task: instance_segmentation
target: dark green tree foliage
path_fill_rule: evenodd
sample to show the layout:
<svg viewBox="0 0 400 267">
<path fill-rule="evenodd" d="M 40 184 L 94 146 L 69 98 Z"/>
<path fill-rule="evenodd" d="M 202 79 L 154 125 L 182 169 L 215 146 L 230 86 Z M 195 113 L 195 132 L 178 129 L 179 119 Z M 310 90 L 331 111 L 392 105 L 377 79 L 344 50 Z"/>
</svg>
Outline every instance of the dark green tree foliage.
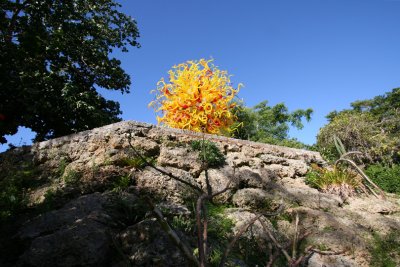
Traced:
<svg viewBox="0 0 400 267">
<path fill-rule="evenodd" d="M 301 148 L 305 148 L 306 146 L 295 139 L 289 138 L 288 133 L 290 125 L 295 126 L 298 130 L 303 128 L 302 118 L 310 121 L 313 110 L 309 108 L 305 110 L 299 109 L 292 112 L 289 112 L 285 104 L 281 103 L 274 106 L 269 106 L 267 101 L 263 101 L 252 108 L 248 108 L 243 106 L 238 106 L 237 111 L 238 121 L 243 125 L 234 133 L 234 137 L 244 139 L 260 142 L 282 145 Z"/>
<path fill-rule="evenodd" d="M 129 93 L 130 78 L 121 67 L 121 62 L 110 55 L 115 48 L 126 52 L 129 46 L 140 46 L 136 41 L 139 35 L 136 23 L 131 17 L 118 11 L 120 5 L 111 0 L 72 0 L 68 1 L 58 0 L 2 0 L 0 6 L 0 143 L 6 143 L 4 135 L 16 133 L 18 126 L 24 126 L 30 128 L 37 133 L 36 141 L 42 140 L 96 127 L 118 121 L 121 113 L 118 102 L 106 100 L 96 91 L 95 87 Z"/>
<path fill-rule="evenodd" d="M 334 135 L 338 136 L 345 146 L 348 151 L 357 150 L 366 153 L 373 162 L 380 162 L 391 165 L 391 164 L 400 162 L 400 88 L 396 88 L 384 95 L 375 97 L 373 99 L 351 102 L 352 109 L 340 111 L 334 111 L 328 114 L 329 123 L 321 129 L 317 137 L 317 144 L 321 152 L 328 159 L 333 160 L 339 157 L 334 146 L 333 137 Z"/>
</svg>

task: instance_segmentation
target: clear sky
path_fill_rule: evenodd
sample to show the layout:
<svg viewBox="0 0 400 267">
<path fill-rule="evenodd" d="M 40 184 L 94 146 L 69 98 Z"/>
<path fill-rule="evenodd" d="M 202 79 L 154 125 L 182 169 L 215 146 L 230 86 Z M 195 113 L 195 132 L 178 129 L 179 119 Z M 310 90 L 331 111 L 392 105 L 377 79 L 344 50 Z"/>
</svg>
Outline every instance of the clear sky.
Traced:
<svg viewBox="0 0 400 267">
<path fill-rule="evenodd" d="M 175 64 L 189 60 L 212 57 L 219 68 L 228 71 L 234 84 L 243 83 L 245 87 L 241 91 L 239 97 L 243 99 L 247 106 L 252 106 L 266 99 L 273 105 L 284 101 L 290 111 L 301 108 L 313 108 L 314 112 L 311 123 L 306 123 L 303 131 L 291 130 L 289 135 L 309 144 L 314 143 L 318 131 L 326 122 L 325 116 L 331 111 L 348 108 L 350 103 L 356 100 L 366 99 L 383 94 L 400 85 L 400 0 L 219 0 L 147 0 L 137 1 L 121 0 L 121 10 L 136 19 L 141 36 L 139 40 L 142 46 L 140 49 L 133 48 L 127 53 L 115 53 L 116 57 L 122 60 L 123 67 L 132 79 L 131 93 L 122 95 L 116 92 L 108 92 L 100 90 L 106 98 L 119 101 L 123 112 L 122 119 L 133 120 L 152 123 L 156 122 L 154 112 L 146 106 L 154 97 L 148 93 L 161 77 L 166 77 L 167 71 Z M 16 145 L 29 143 L 30 135 L 25 132 L 9 140 Z M 1 146 L 0 151 L 5 150 L 7 146 Z"/>
</svg>

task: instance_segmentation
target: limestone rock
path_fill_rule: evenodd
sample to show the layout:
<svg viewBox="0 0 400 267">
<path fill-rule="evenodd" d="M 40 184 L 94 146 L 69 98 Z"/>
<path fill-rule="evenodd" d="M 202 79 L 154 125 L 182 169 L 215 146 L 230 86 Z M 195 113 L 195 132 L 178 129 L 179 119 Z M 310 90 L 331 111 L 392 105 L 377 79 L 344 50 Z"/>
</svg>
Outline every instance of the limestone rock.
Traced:
<svg viewBox="0 0 400 267">
<path fill-rule="evenodd" d="M 124 266 L 128 264 L 135 266 L 187 266 L 181 254 L 163 233 L 139 195 L 143 194 L 151 198 L 169 220 L 175 216 L 189 218 L 184 223 L 193 224 L 193 203 L 198 195 L 186 185 L 148 167 L 143 169 L 128 160 L 136 157 L 128 144 L 129 135 L 133 144 L 144 156 L 154 158 L 158 167 L 203 190 L 207 189 L 204 169 L 196 151 L 192 151 L 188 144 L 193 140 L 210 139 L 224 153 L 226 165 L 208 170 L 209 182 L 213 192 L 221 191 L 231 179 L 231 188 L 215 200 L 214 204 L 234 205 L 238 208 L 225 208 L 225 216 L 234 222 L 234 232 L 255 216 L 249 209 L 265 209 L 274 211 L 281 202 L 285 207 L 283 214 L 270 218 L 262 217 L 268 228 L 281 243 L 286 244 L 295 233 L 293 219 L 298 215 L 300 219 L 299 228 L 300 234 L 309 229 L 312 233 L 306 240 L 307 244 L 335 251 L 346 249 L 350 254 L 331 256 L 312 255 L 308 266 L 368 266 L 369 251 L 374 234 L 387 235 L 400 228 L 400 199 L 393 195 L 385 201 L 372 197 L 352 197 L 344 202 L 339 196 L 320 192 L 305 184 L 304 178 L 312 162 L 321 166 L 326 164 L 317 152 L 258 143 L 134 122 L 126 121 L 63 137 L 0 153 L 0 182 L 9 177 L 22 170 L 34 174 L 20 191 L 29 199 L 29 205 L 23 206 L 13 222 L 0 228 L 0 266 Z M 249 231 L 244 234 L 244 238 L 257 240 L 264 244 L 271 244 L 260 223 L 256 222 Z M 57 194 L 57 205 L 49 205 L 44 197 L 49 189 L 54 189 Z M 192 234 L 177 231 L 178 235 L 194 248 L 196 241 Z M 122 186 L 115 187 L 116 181 L 123 181 Z M 246 266 L 245 262 L 235 261 L 237 265 Z M 51 208 L 53 211 L 43 212 L 43 207 Z M 125 192 L 116 193 L 117 189 Z M 13 253 L 7 254 L 17 248 Z"/>
<path fill-rule="evenodd" d="M 122 251 L 126 254 L 131 266 L 152 266 L 181 267 L 188 266 L 186 261 L 179 250 L 170 240 L 163 230 L 161 230 L 158 224 L 155 220 L 145 220 L 137 224 L 128 228 L 117 235 L 117 239 L 121 247 Z"/>
<path fill-rule="evenodd" d="M 241 208 L 250 208 L 267 211 L 273 211 L 280 207 L 280 203 L 274 199 L 269 197 L 269 196 L 264 190 L 257 188 L 244 188 L 246 189 L 241 189 L 236 192 L 233 196 L 232 201 L 233 204 Z"/>
<path fill-rule="evenodd" d="M 210 169 L 207 171 L 208 175 L 208 181 L 211 188 L 212 193 L 218 192 L 222 190 L 227 186 L 229 181 L 231 181 L 230 186 L 231 188 L 236 186 L 238 182 L 238 178 L 234 175 L 232 167 L 225 166 L 224 168 L 218 169 Z M 228 189 L 227 191 L 216 197 L 215 201 L 220 203 L 224 203 L 228 201 L 232 196 L 234 191 L 232 189 Z M 204 192 L 208 191 L 207 190 L 207 185 L 205 172 L 203 171 L 197 179 L 197 180 Z"/>
<path fill-rule="evenodd" d="M 315 253 L 309 258 L 307 267 L 318 267 L 325 266 L 346 267 L 359 267 L 359 265 L 355 262 L 347 257 L 343 257 L 342 255 L 322 255 Z"/>
<path fill-rule="evenodd" d="M 75 266 L 79 265 L 92 266 L 107 266 L 109 263 L 107 254 L 110 252 L 110 242 L 109 229 L 104 223 L 111 219 L 104 212 L 102 205 L 106 202 L 105 197 L 98 193 L 83 196 L 67 204 L 61 209 L 46 213 L 34 219 L 21 229 L 18 234 L 19 238 L 24 239 L 32 239 L 31 245 L 20 258 L 18 264 L 22 266 Z"/>
<path fill-rule="evenodd" d="M 227 218 L 231 219 L 234 222 L 233 233 L 235 235 L 240 231 L 242 227 L 250 222 L 250 221 L 257 215 L 253 213 L 243 209 L 227 209 L 225 212 Z M 250 227 L 251 231 L 246 231 L 241 237 L 251 239 L 256 238 L 262 240 L 270 240 L 267 234 L 264 230 L 262 225 L 258 220 Z M 281 241 L 286 241 L 283 235 L 282 235 L 274 228 L 272 224 L 268 219 L 263 216 L 259 219 L 263 221 L 268 229 L 274 236 L 277 239 Z"/>
<path fill-rule="evenodd" d="M 192 151 L 186 147 L 169 147 L 163 146 L 161 149 L 160 154 L 157 160 L 157 164 L 161 166 L 166 166 L 181 169 L 189 172 L 194 174 L 194 176 L 198 176 L 200 173 L 202 168 L 202 164 L 198 159 L 198 153 Z"/>
<path fill-rule="evenodd" d="M 110 252 L 110 237 L 108 234 L 108 229 L 99 223 L 89 219 L 83 219 L 73 223 L 74 227 L 67 227 L 59 230 L 54 233 L 41 236 L 34 239 L 30 247 L 21 257 L 18 265 L 25 266 L 83 266 L 109 266 L 108 255 Z"/>
<path fill-rule="evenodd" d="M 243 188 L 249 187 L 254 188 L 265 188 L 269 185 L 268 184 L 277 179 L 277 174 L 269 169 L 263 168 L 259 169 L 255 169 L 245 166 L 240 168 L 236 171 L 236 176 L 237 176 L 240 182 L 240 187 Z"/>
<path fill-rule="evenodd" d="M 169 200 L 173 202 L 182 203 L 183 200 L 188 197 L 193 193 L 189 187 L 178 181 L 160 173 L 150 167 L 146 167 L 144 170 L 136 174 L 135 180 L 137 185 L 141 188 L 146 190 L 150 193 L 155 194 L 160 197 Z M 183 170 L 170 167 L 167 167 L 162 169 L 196 186 L 201 187 L 197 182 L 192 176 L 189 172 Z"/>
</svg>

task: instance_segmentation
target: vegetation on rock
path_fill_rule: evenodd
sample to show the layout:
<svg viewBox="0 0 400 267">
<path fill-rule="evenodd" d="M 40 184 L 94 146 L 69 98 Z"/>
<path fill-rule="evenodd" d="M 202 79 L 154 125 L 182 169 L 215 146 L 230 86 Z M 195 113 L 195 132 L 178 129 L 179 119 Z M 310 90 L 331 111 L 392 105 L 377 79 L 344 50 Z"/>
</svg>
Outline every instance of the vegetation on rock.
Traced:
<svg viewBox="0 0 400 267">
<path fill-rule="evenodd" d="M 372 234 L 374 239 L 372 244 L 371 253 L 372 258 L 371 262 L 371 266 L 382 267 L 396 267 L 398 262 L 400 258 L 400 230 L 396 230 L 382 237 L 377 233 Z"/>
<path fill-rule="evenodd" d="M 193 150 L 199 151 L 199 155 L 201 160 L 204 160 L 208 167 L 218 167 L 224 164 L 225 162 L 225 158 L 224 156 L 218 148 L 213 142 L 206 140 L 195 140 L 191 142 L 191 146 Z"/>
<path fill-rule="evenodd" d="M 313 166 L 313 169 L 307 173 L 306 182 L 311 186 L 315 188 L 319 189 L 323 192 L 337 194 L 345 198 L 352 196 L 356 193 L 356 190 L 363 186 L 360 177 L 355 173 L 346 169 L 342 169 L 335 167 L 331 169 L 323 168 L 317 166 Z"/>
</svg>

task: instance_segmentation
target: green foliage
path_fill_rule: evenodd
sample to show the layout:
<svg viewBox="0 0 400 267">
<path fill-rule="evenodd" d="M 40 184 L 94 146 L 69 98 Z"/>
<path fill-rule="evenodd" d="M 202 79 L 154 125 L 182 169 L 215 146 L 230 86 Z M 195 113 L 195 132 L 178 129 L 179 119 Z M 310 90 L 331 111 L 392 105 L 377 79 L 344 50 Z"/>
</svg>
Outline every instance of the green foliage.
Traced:
<svg viewBox="0 0 400 267">
<path fill-rule="evenodd" d="M 318 168 L 320 167 L 313 166 L 313 169 L 307 173 L 306 178 L 306 183 L 315 188 L 320 189 L 324 191 L 328 191 L 333 186 L 340 186 L 344 184 L 349 186 L 354 189 L 358 188 L 361 184 L 360 178 L 358 179 L 357 175 L 345 169 L 334 168 L 332 169 Z"/>
<path fill-rule="evenodd" d="M 193 233 L 193 232 L 195 228 L 195 220 L 192 218 L 183 215 L 179 215 L 173 217 L 171 224 L 174 229 L 178 229 L 186 233 Z"/>
<path fill-rule="evenodd" d="M 209 167 L 217 167 L 221 166 L 225 163 L 225 159 L 224 156 L 218 148 L 213 142 L 206 140 L 195 140 L 191 142 L 191 146 L 193 150 L 200 151 L 200 158 L 206 162 Z"/>
<path fill-rule="evenodd" d="M 113 191 L 117 191 L 117 192 L 125 190 L 132 184 L 132 180 L 130 175 L 129 174 L 118 177 L 117 179 L 113 184 Z"/>
<path fill-rule="evenodd" d="M 372 257 L 370 264 L 371 266 L 382 267 L 396 267 L 400 262 L 400 231 L 398 230 L 388 234 L 384 237 L 379 236 L 376 232 L 373 235 L 374 239 L 373 246 L 370 252 Z"/>
<path fill-rule="evenodd" d="M 386 192 L 393 193 L 400 195 L 400 165 L 387 166 L 380 164 L 374 164 L 376 165 L 371 165 L 364 171 L 373 181 L 375 183 Z"/>
<path fill-rule="evenodd" d="M 101 96 L 96 88 L 101 88 L 128 93 L 130 86 L 130 78 L 121 67 L 121 62 L 112 56 L 113 50 L 120 49 L 126 53 L 128 46 L 140 47 L 136 40 L 139 36 L 136 22 L 130 17 L 120 12 L 120 4 L 113 0 L 27 1 L 3 0 L 0 5 L 0 111 L 0 143 L 6 143 L 4 135 L 16 133 L 18 126 L 25 126 L 37 133 L 35 140 L 39 141 L 112 123 L 121 120 L 118 116 L 121 112 L 117 102 L 107 100 Z"/>
<path fill-rule="evenodd" d="M 12 216 L 25 206 L 27 201 L 25 193 L 27 189 L 35 185 L 36 180 L 34 178 L 37 174 L 38 171 L 31 165 L 25 165 L 27 166 L 22 166 L 22 170 L 14 171 L 10 170 L 5 177 L 0 177 L 0 221 L 4 220 Z"/>
<path fill-rule="evenodd" d="M 321 153 L 327 160 L 334 160 L 339 158 L 340 154 L 336 146 L 337 144 L 336 140 L 340 139 L 342 143 L 347 149 L 349 151 L 358 151 L 370 154 L 370 148 L 378 146 L 378 142 L 384 138 L 372 138 L 380 136 L 380 129 L 372 127 L 378 122 L 369 114 L 359 113 L 351 111 L 347 112 L 343 112 L 337 115 L 329 124 L 322 128 L 320 130 L 317 137 L 317 143 Z"/>
<path fill-rule="evenodd" d="M 346 153 L 346 151 L 345 147 L 340 139 L 341 138 L 338 138 L 335 134 L 334 137 L 334 143 L 339 155 L 342 156 Z"/>
<path fill-rule="evenodd" d="M 226 217 L 224 212 L 227 206 L 221 205 L 215 205 L 208 202 L 207 208 L 208 212 L 209 226 L 208 231 L 209 243 L 211 248 L 210 252 L 209 259 L 211 266 L 218 266 L 229 239 L 230 235 L 232 234 L 232 230 L 234 225 L 233 221 Z"/>
<path fill-rule="evenodd" d="M 140 157 L 139 156 L 137 157 L 128 158 L 123 158 L 119 160 L 115 164 L 119 166 L 127 166 L 134 167 L 138 169 L 142 169 L 146 167 L 148 161 L 150 164 L 154 164 L 155 160 L 154 158 L 144 156 Z"/>
<path fill-rule="evenodd" d="M 39 212 L 41 213 L 49 211 L 61 205 L 62 205 L 63 201 L 61 199 L 62 193 L 60 190 L 56 189 L 49 189 L 45 192 L 44 197 L 44 201 L 40 204 L 37 207 Z"/>
<path fill-rule="evenodd" d="M 63 180 L 66 185 L 72 186 L 76 185 L 79 181 L 81 177 L 81 173 L 75 170 L 72 169 L 65 172 L 63 176 Z"/>
<path fill-rule="evenodd" d="M 400 162 L 400 88 L 396 88 L 382 96 L 378 96 L 370 100 L 356 101 L 351 104 L 354 109 L 339 111 L 341 112 L 334 111 L 328 114 L 329 123 L 321 129 L 317 137 L 317 145 L 322 155 L 328 160 L 335 160 L 340 156 L 335 147 L 334 135 L 335 135 L 341 140 L 348 151 L 359 151 L 369 156 L 373 162 L 380 162 L 388 165 L 395 163 Z"/>
<path fill-rule="evenodd" d="M 213 249 L 210 254 L 209 257 L 209 261 L 212 267 L 213 266 L 219 266 L 219 264 L 222 258 L 223 254 L 224 251 L 222 249 L 218 248 L 219 249 Z"/>
<path fill-rule="evenodd" d="M 111 202 L 105 207 L 113 217 L 118 219 L 124 226 L 132 225 L 142 220 L 145 216 L 149 209 L 146 201 L 139 197 L 132 198 L 132 195 L 127 194 L 123 192 L 117 192 L 110 198 Z"/>
<path fill-rule="evenodd" d="M 298 148 L 309 148 L 305 145 L 295 139 L 291 139 L 288 137 L 288 133 L 290 125 L 298 129 L 302 129 L 303 127 L 302 119 L 306 119 L 308 122 L 311 119 L 312 109 L 301 110 L 303 109 L 296 110 L 290 113 L 287 108 L 282 102 L 274 106 L 268 106 L 267 101 L 263 101 L 252 108 L 248 108 L 240 105 L 237 106 L 236 111 L 238 119 L 238 123 L 243 125 L 234 133 L 234 137 L 241 139 L 245 139 L 254 141 L 287 146 Z"/>
<path fill-rule="evenodd" d="M 57 169 L 57 173 L 59 176 L 63 176 L 64 173 L 67 166 L 69 162 L 69 160 L 67 158 L 63 157 L 60 161 L 59 165 Z"/>
<path fill-rule="evenodd" d="M 209 219 L 209 235 L 214 238 L 219 240 L 220 241 L 225 241 L 231 232 L 234 225 L 234 224 L 231 219 L 228 219 L 225 215 L 225 210 L 229 207 L 225 205 L 216 205 L 209 203 L 208 203 L 207 207 Z"/>
</svg>

